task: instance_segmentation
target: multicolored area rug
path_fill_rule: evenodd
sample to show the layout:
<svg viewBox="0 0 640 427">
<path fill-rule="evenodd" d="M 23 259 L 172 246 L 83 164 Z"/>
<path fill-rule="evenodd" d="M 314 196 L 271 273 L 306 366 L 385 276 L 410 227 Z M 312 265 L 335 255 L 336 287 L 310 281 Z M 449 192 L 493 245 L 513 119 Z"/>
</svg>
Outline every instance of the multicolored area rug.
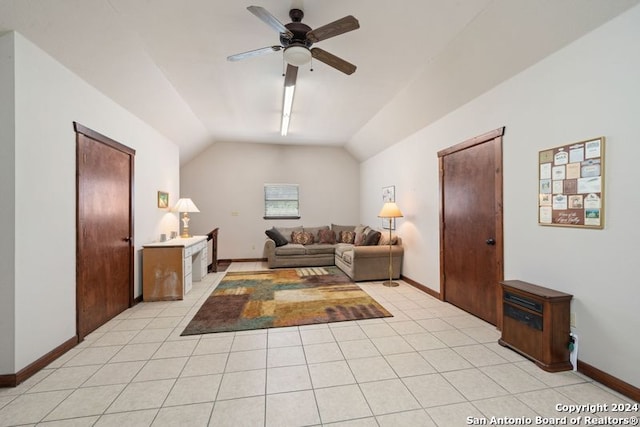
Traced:
<svg viewBox="0 0 640 427">
<path fill-rule="evenodd" d="M 181 335 L 188 335 L 303 325 L 386 317 L 392 316 L 389 312 L 366 293 L 337 267 L 320 267 L 318 268 L 285 269 L 249 272 L 229 272 L 201 307 Z"/>
</svg>

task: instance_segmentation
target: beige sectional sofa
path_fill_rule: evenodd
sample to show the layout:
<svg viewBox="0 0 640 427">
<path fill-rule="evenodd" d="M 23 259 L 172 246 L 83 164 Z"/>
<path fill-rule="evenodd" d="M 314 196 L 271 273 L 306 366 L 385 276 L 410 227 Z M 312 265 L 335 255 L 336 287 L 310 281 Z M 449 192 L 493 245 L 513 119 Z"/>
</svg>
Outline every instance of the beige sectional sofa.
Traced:
<svg viewBox="0 0 640 427">
<path fill-rule="evenodd" d="M 354 281 L 368 281 L 389 279 L 389 236 L 387 230 L 375 230 L 366 226 L 344 226 L 333 224 L 331 226 L 311 227 L 275 227 L 266 231 L 267 237 L 264 248 L 264 253 L 270 268 L 287 267 L 302 267 L 336 265 Z M 397 280 L 400 276 L 404 250 L 400 237 L 393 236 L 391 245 L 393 278 Z"/>
</svg>

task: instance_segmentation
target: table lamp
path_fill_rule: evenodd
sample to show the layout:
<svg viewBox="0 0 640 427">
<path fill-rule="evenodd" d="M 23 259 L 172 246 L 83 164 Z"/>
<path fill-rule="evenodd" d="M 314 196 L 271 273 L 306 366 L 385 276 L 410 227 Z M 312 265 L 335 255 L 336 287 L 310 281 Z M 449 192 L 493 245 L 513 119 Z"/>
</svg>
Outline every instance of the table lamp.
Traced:
<svg viewBox="0 0 640 427">
<path fill-rule="evenodd" d="M 173 211 L 180 212 L 182 213 L 183 230 L 181 236 L 183 238 L 187 238 L 192 236 L 189 233 L 189 226 L 188 224 L 190 220 L 188 213 L 193 212 L 200 212 L 199 210 L 190 198 L 180 198 L 176 204 L 173 209 Z"/>
</svg>

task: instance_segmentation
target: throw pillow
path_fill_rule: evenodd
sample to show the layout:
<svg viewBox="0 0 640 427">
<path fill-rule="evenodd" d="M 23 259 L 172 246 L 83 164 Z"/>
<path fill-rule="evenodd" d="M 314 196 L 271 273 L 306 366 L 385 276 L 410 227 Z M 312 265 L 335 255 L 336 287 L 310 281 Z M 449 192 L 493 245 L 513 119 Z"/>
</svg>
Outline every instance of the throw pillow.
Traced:
<svg viewBox="0 0 640 427">
<path fill-rule="evenodd" d="M 292 243 L 300 244 L 305 245 L 314 243 L 314 238 L 313 234 L 309 232 L 299 231 L 296 231 L 292 232 Z"/>
<path fill-rule="evenodd" d="M 274 226 L 273 228 L 265 231 L 265 234 L 271 239 L 275 242 L 276 247 L 285 246 L 288 242 L 288 241 Z"/>
<path fill-rule="evenodd" d="M 319 232 L 322 230 L 328 230 L 330 226 L 320 226 L 316 227 L 303 227 L 303 231 L 312 233 L 314 236 L 314 241 L 317 242 L 319 241 Z"/>
<path fill-rule="evenodd" d="M 365 240 L 363 244 L 363 245 L 368 246 L 373 246 L 378 245 L 378 243 L 381 237 L 381 233 L 379 231 L 371 230 L 366 236 Z"/>
<path fill-rule="evenodd" d="M 295 231 L 303 231 L 303 228 L 300 226 L 296 227 L 275 227 L 288 241 L 289 243 L 293 242 L 291 240 L 292 233 Z"/>
<path fill-rule="evenodd" d="M 341 232 L 344 231 L 353 231 L 355 230 L 355 226 L 351 225 L 339 225 L 333 224 L 332 223 L 331 228 L 335 232 L 339 239 L 339 237 Z"/>
<path fill-rule="evenodd" d="M 318 231 L 319 241 L 320 244 L 335 244 L 336 242 L 336 235 L 334 231 L 333 230 L 325 229 L 327 230 L 322 230 Z"/>
<path fill-rule="evenodd" d="M 353 244 L 355 240 L 355 231 L 341 231 L 340 233 L 339 242 L 342 243 L 346 243 Z"/>
<path fill-rule="evenodd" d="M 388 231 L 381 233 L 380 241 L 379 239 L 378 245 L 387 245 L 387 247 L 390 243 L 389 235 Z M 397 236 L 393 235 L 391 237 L 391 245 L 393 245 L 397 244 Z"/>
<path fill-rule="evenodd" d="M 366 237 L 367 233 L 371 230 L 369 226 L 360 225 L 355 228 L 355 234 L 354 245 L 359 246 L 363 245 Z"/>
</svg>

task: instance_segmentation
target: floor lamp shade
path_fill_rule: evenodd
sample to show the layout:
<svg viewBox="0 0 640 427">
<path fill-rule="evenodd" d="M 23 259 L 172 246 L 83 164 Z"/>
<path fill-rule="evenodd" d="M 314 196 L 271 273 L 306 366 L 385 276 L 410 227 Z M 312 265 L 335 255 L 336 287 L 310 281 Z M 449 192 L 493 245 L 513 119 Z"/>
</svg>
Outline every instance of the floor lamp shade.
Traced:
<svg viewBox="0 0 640 427">
<path fill-rule="evenodd" d="M 388 219 L 402 217 L 404 216 L 398 207 L 395 202 L 385 202 L 382 209 L 378 215 L 378 217 L 383 218 L 390 218 Z"/>
<path fill-rule="evenodd" d="M 173 209 L 173 211 L 180 212 L 182 213 L 183 231 L 180 237 L 186 238 L 191 237 L 188 224 L 190 220 L 188 213 L 195 212 L 200 212 L 197 207 L 190 198 L 180 198 L 176 204 Z"/>
<path fill-rule="evenodd" d="M 391 236 L 392 220 L 395 218 L 403 217 L 402 213 L 398 207 L 395 202 L 385 202 L 378 216 L 381 218 L 385 218 L 389 220 L 389 269 L 389 280 L 382 283 L 384 286 L 393 287 L 400 285 L 393 281 L 392 256 L 392 234 Z"/>
</svg>

